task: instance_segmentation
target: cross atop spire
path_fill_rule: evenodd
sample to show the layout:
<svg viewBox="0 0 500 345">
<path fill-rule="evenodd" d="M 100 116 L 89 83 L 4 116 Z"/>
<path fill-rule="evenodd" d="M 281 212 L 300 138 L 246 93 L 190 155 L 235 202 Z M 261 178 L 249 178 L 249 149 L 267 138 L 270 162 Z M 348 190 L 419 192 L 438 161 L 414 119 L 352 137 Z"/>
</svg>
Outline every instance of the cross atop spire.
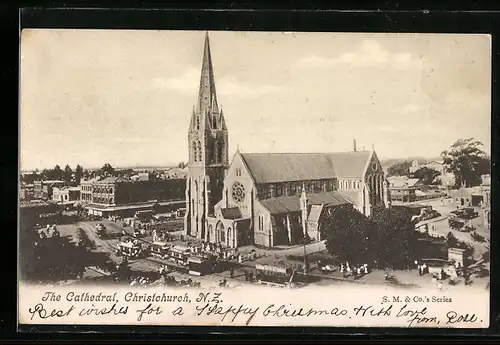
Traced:
<svg viewBox="0 0 500 345">
<path fill-rule="evenodd" d="M 210 47 L 209 37 L 208 32 L 206 32 L 205 39 L 204 52 L 203 59 L 200 82 L 199 90 L 198 103 L 197 109 L 201 114 L 205 114 L 209 111 L 218 112 L 218 109 L 216 93 L 214 75 Z"/>
</svg>

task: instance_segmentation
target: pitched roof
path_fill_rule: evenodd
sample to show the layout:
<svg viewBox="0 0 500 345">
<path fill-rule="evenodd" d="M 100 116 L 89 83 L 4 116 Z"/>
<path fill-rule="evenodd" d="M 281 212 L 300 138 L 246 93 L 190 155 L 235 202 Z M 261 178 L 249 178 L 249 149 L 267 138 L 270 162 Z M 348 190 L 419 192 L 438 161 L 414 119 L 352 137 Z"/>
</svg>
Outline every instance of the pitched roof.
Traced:
<svg viewBox="0 0 500 345">
<path fill-rule="evenodd" d="M 231 207 L 229 208 L 222 208 L 221 210 L 222 216 L 223 214 L 224 219 L 237 219 L 242 218 L 242 215 L 240 209 L 237 207 Z"/>
<path fill-rule="evenodd" d="M 397 176 L 393 176 L 388 178 L 389 183 L 391 188 L 392 187 L 400 188 L 405 187 L 412 188 L 416 186 L 420 181 L 420 179 L 403 177 Z"/>
<path fill-rule="evenodd" d="M 270 183 L 292 181 L 327 179 L 338 177 L 347 178 L 362 178 L 367 162 L 370 157 L 370 152 L 365 151 L 330 153 L 241 153 L 242 158 L 248 167 L 249 171 L 256 183 Z"/>
<path fill-rule="evenodd" d="M 94 182 L 98 182 L 111 183 L 120 182 L 131 182 L 131 180 L 122 177 L 110 176 Z"/>
<path fill-rule="evenodd" d="M 261 205 L 265 208 L 272 214 L 280 214 L 294 212 L 300 212 L 300 195 L 295 195 L 291 196 L 284 196 L 260 200 Z M 324 192 L 307 194 L 309 205 L 315 205 L 334 206 L 348 204 L 350 203 L 336 191 Z"/>
<path fill-rule="evenodd" d="M 350 152 L 344 152 L 332 153 L 328 154 L 331 158 L 333 160 L 337 177 L 348 178 L 362 178 L 367 164 L 371 156 L 371 151 L 352 151 Z"/>
<path fill-rule="evenodd" d="M 353 204 L 358 205 L 360 204 L 360 192 L 356 190 L 338 190 L 338 193 L 344 198 L 348 201 Z"/>
</svg>

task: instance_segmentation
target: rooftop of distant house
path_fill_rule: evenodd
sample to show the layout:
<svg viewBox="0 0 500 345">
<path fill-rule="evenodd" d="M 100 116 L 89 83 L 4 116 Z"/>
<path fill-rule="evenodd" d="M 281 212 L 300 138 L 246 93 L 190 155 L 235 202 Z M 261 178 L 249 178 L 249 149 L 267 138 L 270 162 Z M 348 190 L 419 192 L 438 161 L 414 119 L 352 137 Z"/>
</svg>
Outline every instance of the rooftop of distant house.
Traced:
<svg viewBox="0 0 500 345">
<path fill-rule="evenodd" d="M 412 188 L 417 186 L 417 185 L 420 181 L 420 179 L 404 177 L 405 176 L 393 176 L 388 178 L 388 180 L 390 187 L 397 188 Z"/>
</svg>

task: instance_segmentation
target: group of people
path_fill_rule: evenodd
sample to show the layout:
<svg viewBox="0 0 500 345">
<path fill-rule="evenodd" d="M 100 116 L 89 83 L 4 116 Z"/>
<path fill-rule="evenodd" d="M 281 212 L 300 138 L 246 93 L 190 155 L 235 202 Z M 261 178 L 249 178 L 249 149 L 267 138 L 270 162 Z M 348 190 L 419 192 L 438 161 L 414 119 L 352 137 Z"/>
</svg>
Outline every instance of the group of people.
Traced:
<svg viewBox="0 0 500 345">
<path fill-rule="evenodd" d="M 49 237 L 50 236 L 55 237 L 59 237 L 60 235 L 59 231 L 56 226 L 55 224 L 51 225 L 48 224 L 46 227 L 45 231 L 43 230 L 39 231 L 39 235 L 41 239 L 44 239 Z M 51 233 L 52 230 L 52 235 Z"/>
<path fill-rule="evenodd" d="M 152 241 L 155 242 L 168 242 L 173 241 L 175 240 L 175 236 L 166 232 L 162 232 L 155 229 L 154 229 L 150 232 L 152 239 Z"/>
<path fill-rule="evenodd" d="M 121 216 L 115 215 L 110 215 L 108 218 L 108 220 L 115 222 L 123 221 L 125 219 Z"/>
<path fill-rule="evenodd" d="M 364 264 L 358 265 L 351 267 L 348 262 L 344 263 L 341 263 L 340 270 L 344 277 L 345 278 L 352 276 L 356 279 L 357 279 L 369 273 L 369 269 L 368 264 Z"/>
<path fill-rule="evenodd" d="M 254 260 L 259 257 L 255 249 L 253 249 L 248 253 L 242 253 L 236 248 L 228 248 L 224 247 L 221 243 L 213 243 L 202 241 L 201 245 L 198 250 L 213 253 L 217 255 L 220 260 L 235 260 L 240 264 L 246 260 Z"/>
<path fill-rule="evenodd" d="M 425 275 L 423 274 L 429 273 L 429 269 L 427 265 L 424 263 L 420 263 L 417 261 L 415 261 L 415 263 L 417 266 L 418 271 L 420 276 Z"/>
<path fill-rule="evenodd" d="M 146 286 L 150 284 L 150 278 L 146 277 L 142 277 L 140 276 L 138 277 L 132 277 L 129 285 L 132 286 Z"/>
<path fill-rule="evenodd" d="M 164 284 L 168 286 L 195 287 L 201 287 L 201 283 L 200 282 L 196 282 L 189 278 L 186 280 L 177 280 L 174 276 L 165 274 L 161 275 L 164 279 Z"/>
</svg>

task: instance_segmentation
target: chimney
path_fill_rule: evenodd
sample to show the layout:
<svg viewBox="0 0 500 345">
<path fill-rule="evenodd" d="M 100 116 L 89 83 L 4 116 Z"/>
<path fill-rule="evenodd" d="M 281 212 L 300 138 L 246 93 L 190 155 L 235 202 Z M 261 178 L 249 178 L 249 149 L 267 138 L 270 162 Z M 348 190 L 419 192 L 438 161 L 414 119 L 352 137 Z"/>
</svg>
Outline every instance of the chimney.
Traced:
<svg viewBox="0 0 500 345">
<path fill-rule="evenodd" d="M 357 151 L 356 144 L 356 139 L 353 139 L 353 149 L 355 153 Z"/>
</svg>

